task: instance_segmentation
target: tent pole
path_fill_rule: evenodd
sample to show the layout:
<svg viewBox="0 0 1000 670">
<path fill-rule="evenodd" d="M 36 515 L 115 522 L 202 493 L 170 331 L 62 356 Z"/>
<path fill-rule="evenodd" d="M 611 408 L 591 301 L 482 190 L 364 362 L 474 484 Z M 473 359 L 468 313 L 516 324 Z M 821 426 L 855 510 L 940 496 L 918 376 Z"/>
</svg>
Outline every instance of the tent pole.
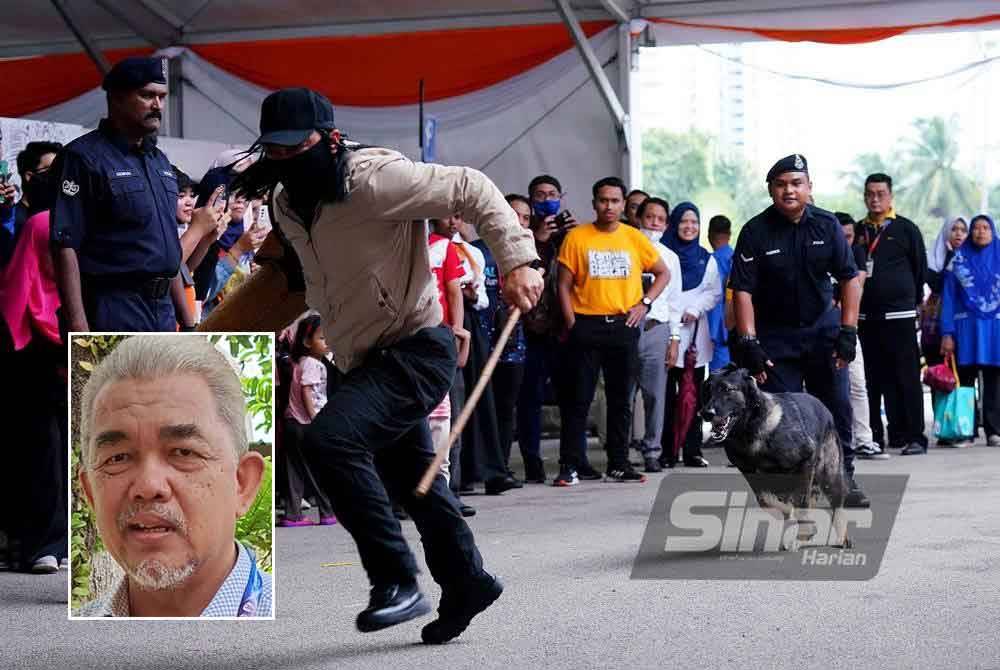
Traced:
<svg viewBox="0 0 1000 670">
<path fill-rule="evenodd" d="M 610 82 L 604 72 L 578 20 L 569 5 L 567 0 L 553 0 L 556 7 L 562 17 L 579 52 L 589 72 L 604 100 L 620 132 L 623 126 L 627 121 L 626 114 Z"/>
<path fill-rule="evenodd" d="M 52 4 L 63 20 L 69 29 L 74 35 L 100 72 L 102 76 L 107 74 L 110 69 L 110 65 L 105 57 L 89 37 L 84 34 L 79 27 L 77 22 L 73 17 L 69 8 L 65 0 L 51 0 Z"/>
</svg>

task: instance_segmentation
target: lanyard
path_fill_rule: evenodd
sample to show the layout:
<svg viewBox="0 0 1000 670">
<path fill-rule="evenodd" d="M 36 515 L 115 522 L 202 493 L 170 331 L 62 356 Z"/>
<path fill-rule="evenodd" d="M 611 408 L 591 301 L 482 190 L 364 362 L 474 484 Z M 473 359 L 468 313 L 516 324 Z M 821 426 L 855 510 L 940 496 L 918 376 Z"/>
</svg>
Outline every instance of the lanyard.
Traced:
<svg viewBox="0 0 1000 670">
<path fill-rule="evenodd" d="M 251 551 L 247 550 L 250 558 L 250 572 L 247 584 L 238 609 L 237 616 L 242 617 L 246 616 L 251 617 L 256 616 L 262 591 L 262 577 L 257 568 L 255 554 Z"/>
<path fill-rule="evenodd" d="M 876 250 L 880 242 L 882 235 L 892 222 L 892 219 L 889 219 L 882 227 L 878 233 L 875 239 L 871 244 L 868 251 L 870 257 L 872 257 Z"/>
</svg>

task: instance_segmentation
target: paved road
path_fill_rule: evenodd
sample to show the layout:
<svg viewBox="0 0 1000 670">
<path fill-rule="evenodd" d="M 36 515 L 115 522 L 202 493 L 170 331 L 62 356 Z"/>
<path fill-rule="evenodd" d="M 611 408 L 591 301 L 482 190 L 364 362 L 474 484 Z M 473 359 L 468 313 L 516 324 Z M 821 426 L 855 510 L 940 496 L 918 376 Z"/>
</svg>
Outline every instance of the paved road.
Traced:
<svg viewBox="0 0 1000 670">
<path fill-rule="evenodd" d="M 570 489 L 534 486 L 499 497 L 467 497 L 480 511 L 472 523 L 489 568 L 507 577 L 508 591 L 457 642 L 433 649 L 418 644 L 422 620 L 368 636 L 353 630 L 354 615 L 367 601 L 367 585 L 350 539 L 340 527 L 277 529 L 277 620 L 272 622 L 66 622 L 65 577 L 0 574 L 0 668 L 81 669 L 207 668 L 233 670 L 253 668 L 422 669 L 540 667 L 547 668 L 791 668 L 814 667 L 877 668 L 999 668 L 1000 657 L 1000 449 L 980 447 L 962 450 L 932 450 L 929 455 L 860 463 L 859 474 L 908 473 L 912 476 L 879 575 L 869 582 L 630 581 L 630 567 L 662 475 L 641 486 L 589 483 Z M 722 472 L 720 452 L 707 451 L 715 471 Z M 424 574 L 425 591 L 436 600 L 440 592 Z M 406 534 L 420 549 L 412 524 L 406 524 Z M 554 445 L 546 445 L 551 464 Z"/>
</svg>

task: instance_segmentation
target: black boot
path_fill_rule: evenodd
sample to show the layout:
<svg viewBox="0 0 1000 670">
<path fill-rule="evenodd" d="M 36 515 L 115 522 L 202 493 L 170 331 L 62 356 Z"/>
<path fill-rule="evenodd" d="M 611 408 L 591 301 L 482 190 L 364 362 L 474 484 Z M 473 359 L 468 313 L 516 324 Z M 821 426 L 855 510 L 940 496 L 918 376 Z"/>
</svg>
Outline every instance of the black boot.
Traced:
<svg viewBox="0 0 1000 670">
<path fill-rule="evenodd" d="M 484 576 L 471 582 L 444 588 L 438 612 L 438 619 L 426 625 L 422 631 L 422 639 L 425 644 L 443 644 L 458 636 L 464 631 L 475 616 L 489 607 L 503 593 L 503 585 L 499 578 L 484 573 Z"/>
</svg>

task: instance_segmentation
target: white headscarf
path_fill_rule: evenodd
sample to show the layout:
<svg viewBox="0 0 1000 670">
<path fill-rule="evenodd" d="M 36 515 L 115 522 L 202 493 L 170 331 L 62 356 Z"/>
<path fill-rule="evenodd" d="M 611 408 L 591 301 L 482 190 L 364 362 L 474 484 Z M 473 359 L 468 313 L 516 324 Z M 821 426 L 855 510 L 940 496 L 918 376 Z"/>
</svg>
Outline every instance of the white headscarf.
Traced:
<svg viewBox="0 0 1000 670">
<path fill-rule="evenodd" d="M 959 221 L 963 222 L 968 230 L 968 222 L 966 218 L 961 216 L 951 216 L 944 222 L 932 248 L 928 253 L 928 268 L 936 272 L 943 272 L 950 247 L 949 241 L 952 229 L 955 223 Z"/>
</svg>

